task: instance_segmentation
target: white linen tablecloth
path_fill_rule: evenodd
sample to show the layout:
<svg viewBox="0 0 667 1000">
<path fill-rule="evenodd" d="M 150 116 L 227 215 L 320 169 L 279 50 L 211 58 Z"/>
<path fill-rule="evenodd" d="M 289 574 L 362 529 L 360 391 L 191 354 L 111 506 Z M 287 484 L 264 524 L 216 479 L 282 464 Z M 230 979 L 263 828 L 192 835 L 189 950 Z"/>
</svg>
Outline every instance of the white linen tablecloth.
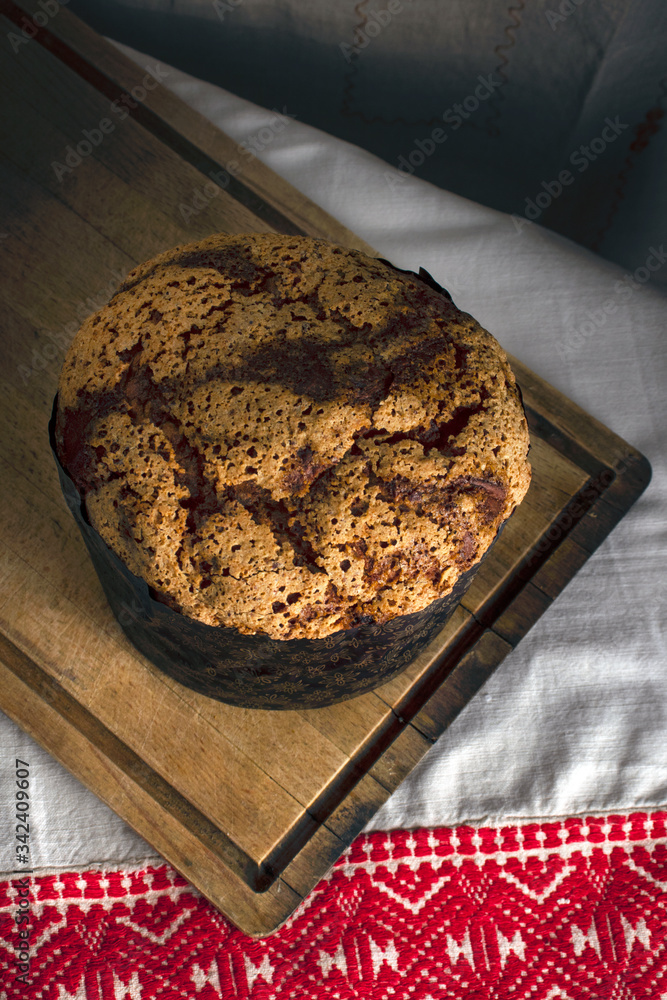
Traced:
<svg viewBox="0 0 667 1000">
<path fill-rule="evenodd" d="M 249 142 L 263 130 L 264 142 L 255 140 L 258 157 L 401 268 L 425 267 L 450 291 L 457 306 L 472 313 L 509 351 L 645 454 L 653 465 L 653 482 L 640 500 L 369 825 L 369 829 L 482 823 L 663 806 L 667 803 L 667 660 L 665 644 L 665 503 L 667 488 L 665 453 L 666 296 L 646 283 L 649 272 L 667 268 L 666 246 L 651 240 L 637 256 L 633 268 L 619 268 L 549 231 L 463 199 L 398 171 L 365 151 L 287 117 L 276 128 L 276 109 L 261 108 L 169 67 L 163 83 L 236 140 Z M 13 758 L 29 760 L 31 767 L 31 852 L 34 869 L 124 865 L 157 857 L 156 852 L 6 717 L 0 714 L 0 873 L 13 870 Z M 143 67 L 156 61 L 125 49 Z"/>
</svg>

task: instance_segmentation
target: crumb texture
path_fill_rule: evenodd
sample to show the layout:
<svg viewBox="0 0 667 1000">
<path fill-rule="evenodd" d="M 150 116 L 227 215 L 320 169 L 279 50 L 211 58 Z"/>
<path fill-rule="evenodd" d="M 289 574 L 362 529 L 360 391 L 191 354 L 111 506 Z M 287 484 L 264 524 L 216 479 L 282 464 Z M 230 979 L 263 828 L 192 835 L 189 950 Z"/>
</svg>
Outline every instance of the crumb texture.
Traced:
<svg viewBox="0 0 667 1000">
<path fill-rule="evenodd" d="M 425 282 L 356 251 L 308 237 L 220 235 L 168 252 L 133 270 L 108 304 L 85 321 L 70 347 L 60 378 L 56 438 L 59 457 L 83 497 L 93 526 L 133 573 L 145 579 L 159 600 L 199 621 L 278 638 L 321 638 L 361 623 L 381 622 L 422 609 L 450 592 L 458 577 L 479 560 L 529 487 L 528 432 L 520 396 L 504 352 L 490 334 Z"/>
</svg>

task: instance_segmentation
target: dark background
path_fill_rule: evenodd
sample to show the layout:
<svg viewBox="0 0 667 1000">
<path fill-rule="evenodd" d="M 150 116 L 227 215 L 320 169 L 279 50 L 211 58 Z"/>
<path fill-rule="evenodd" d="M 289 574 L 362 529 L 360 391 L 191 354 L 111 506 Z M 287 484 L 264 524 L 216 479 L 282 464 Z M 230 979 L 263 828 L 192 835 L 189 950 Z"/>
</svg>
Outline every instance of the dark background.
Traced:
<svg viewBox="0 0 667 1000">
<path fill-rule="evenodd" d="M 643 263 L 651 248 L 667 238 L 666 131 L 664 120 L 667 89 L 667 6 L 660 0 L 520 0 L 508 5 L 490 0 L 362 0 L 358 2 L 239 0 L 70 0 L 69 8 L 103 34 L 263 106 L 284 109 L 298 119 L 368 149 L 386 161 L 446 189 L 506 212 L 530 216 L 539 194 L 542 206 L 536 220 L 632 270 Z M 547 205 L 563 170 L 568 170 L 574 179 Z M 473 107 L 481 79 L 493 82 L 490 94 Z M 619 124 L 613 143 L 603 140 L 608 120 Z M 436 145 L 430 136 L 439 127 L 448 137 Z M 667 266 L 652 275 L 655 282 L 667 281 Z M 466 103 L 472 110 L 464 120 L 455 110 Z"/>
</svg>

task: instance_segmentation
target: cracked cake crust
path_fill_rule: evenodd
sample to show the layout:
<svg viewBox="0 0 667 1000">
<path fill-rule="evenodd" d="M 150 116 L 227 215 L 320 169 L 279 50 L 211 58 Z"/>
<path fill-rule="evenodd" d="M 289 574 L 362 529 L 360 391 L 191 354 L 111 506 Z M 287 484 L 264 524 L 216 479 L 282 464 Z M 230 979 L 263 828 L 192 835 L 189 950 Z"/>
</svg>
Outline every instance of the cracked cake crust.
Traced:
<svg viewBox="0 0 667 1000">
<path fill-rule="evenodd" d="M 308 237 L 224 234 L 169 251 L 132 271 L 108 304 L 85 321 L 69 349 L 60 377 L 56 435 L 58 456 L 82 495 L 91 524 L 134 574 L 146 580 L 156 598 L 198 621 L 280 639 L 321 638 L 359 624 L 380 623 L 424 608 L 450 592 L 458 578 L 482 557 L 502 524 L 525 495 L 530 479 L 528 430 L 519 393 L 504 352 L 490 334 L 424 281 L 359 252 Z"/>
</svg>

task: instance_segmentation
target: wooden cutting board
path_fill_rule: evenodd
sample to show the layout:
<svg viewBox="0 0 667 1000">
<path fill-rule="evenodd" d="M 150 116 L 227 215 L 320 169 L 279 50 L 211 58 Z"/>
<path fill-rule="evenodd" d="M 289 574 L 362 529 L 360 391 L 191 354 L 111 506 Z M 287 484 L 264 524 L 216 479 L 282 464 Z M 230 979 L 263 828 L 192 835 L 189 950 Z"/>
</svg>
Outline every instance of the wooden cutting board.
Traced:
<svg viewBox="0 0 667 1000">
<path fill-rule="evenodd" d="M 649 482 L 650 470 L 645 458 L 514 359 L 513 363 L 525 399 L 532 437 L 533 485 L 447 627 L 405 673 L 376 691 L 335 707 L 296 712 L 262 712 L 233 708 L 192 692 L 157 671 L 131 648 L 109 610 L 72 518 L 62 498 L 46 432 L 63 352 L 82 318 L 101 305 L 131 267 L 165 249 L 219 231 L 276 231 L 320 236 L 373 253 L 371 248 L 231 141 L 66 11 L 47 17 L 37 2 L 0 0 L 1 27 L 10 42 L 0 50 L 2 84 L 0 174 L 3 335 L 0 403 L 3 516 L 0 526 L 0 707 L 155 847 L 239 927 L 251 935 L 266 935 L 284 921 L 612 529 Z"/>
</svg>

